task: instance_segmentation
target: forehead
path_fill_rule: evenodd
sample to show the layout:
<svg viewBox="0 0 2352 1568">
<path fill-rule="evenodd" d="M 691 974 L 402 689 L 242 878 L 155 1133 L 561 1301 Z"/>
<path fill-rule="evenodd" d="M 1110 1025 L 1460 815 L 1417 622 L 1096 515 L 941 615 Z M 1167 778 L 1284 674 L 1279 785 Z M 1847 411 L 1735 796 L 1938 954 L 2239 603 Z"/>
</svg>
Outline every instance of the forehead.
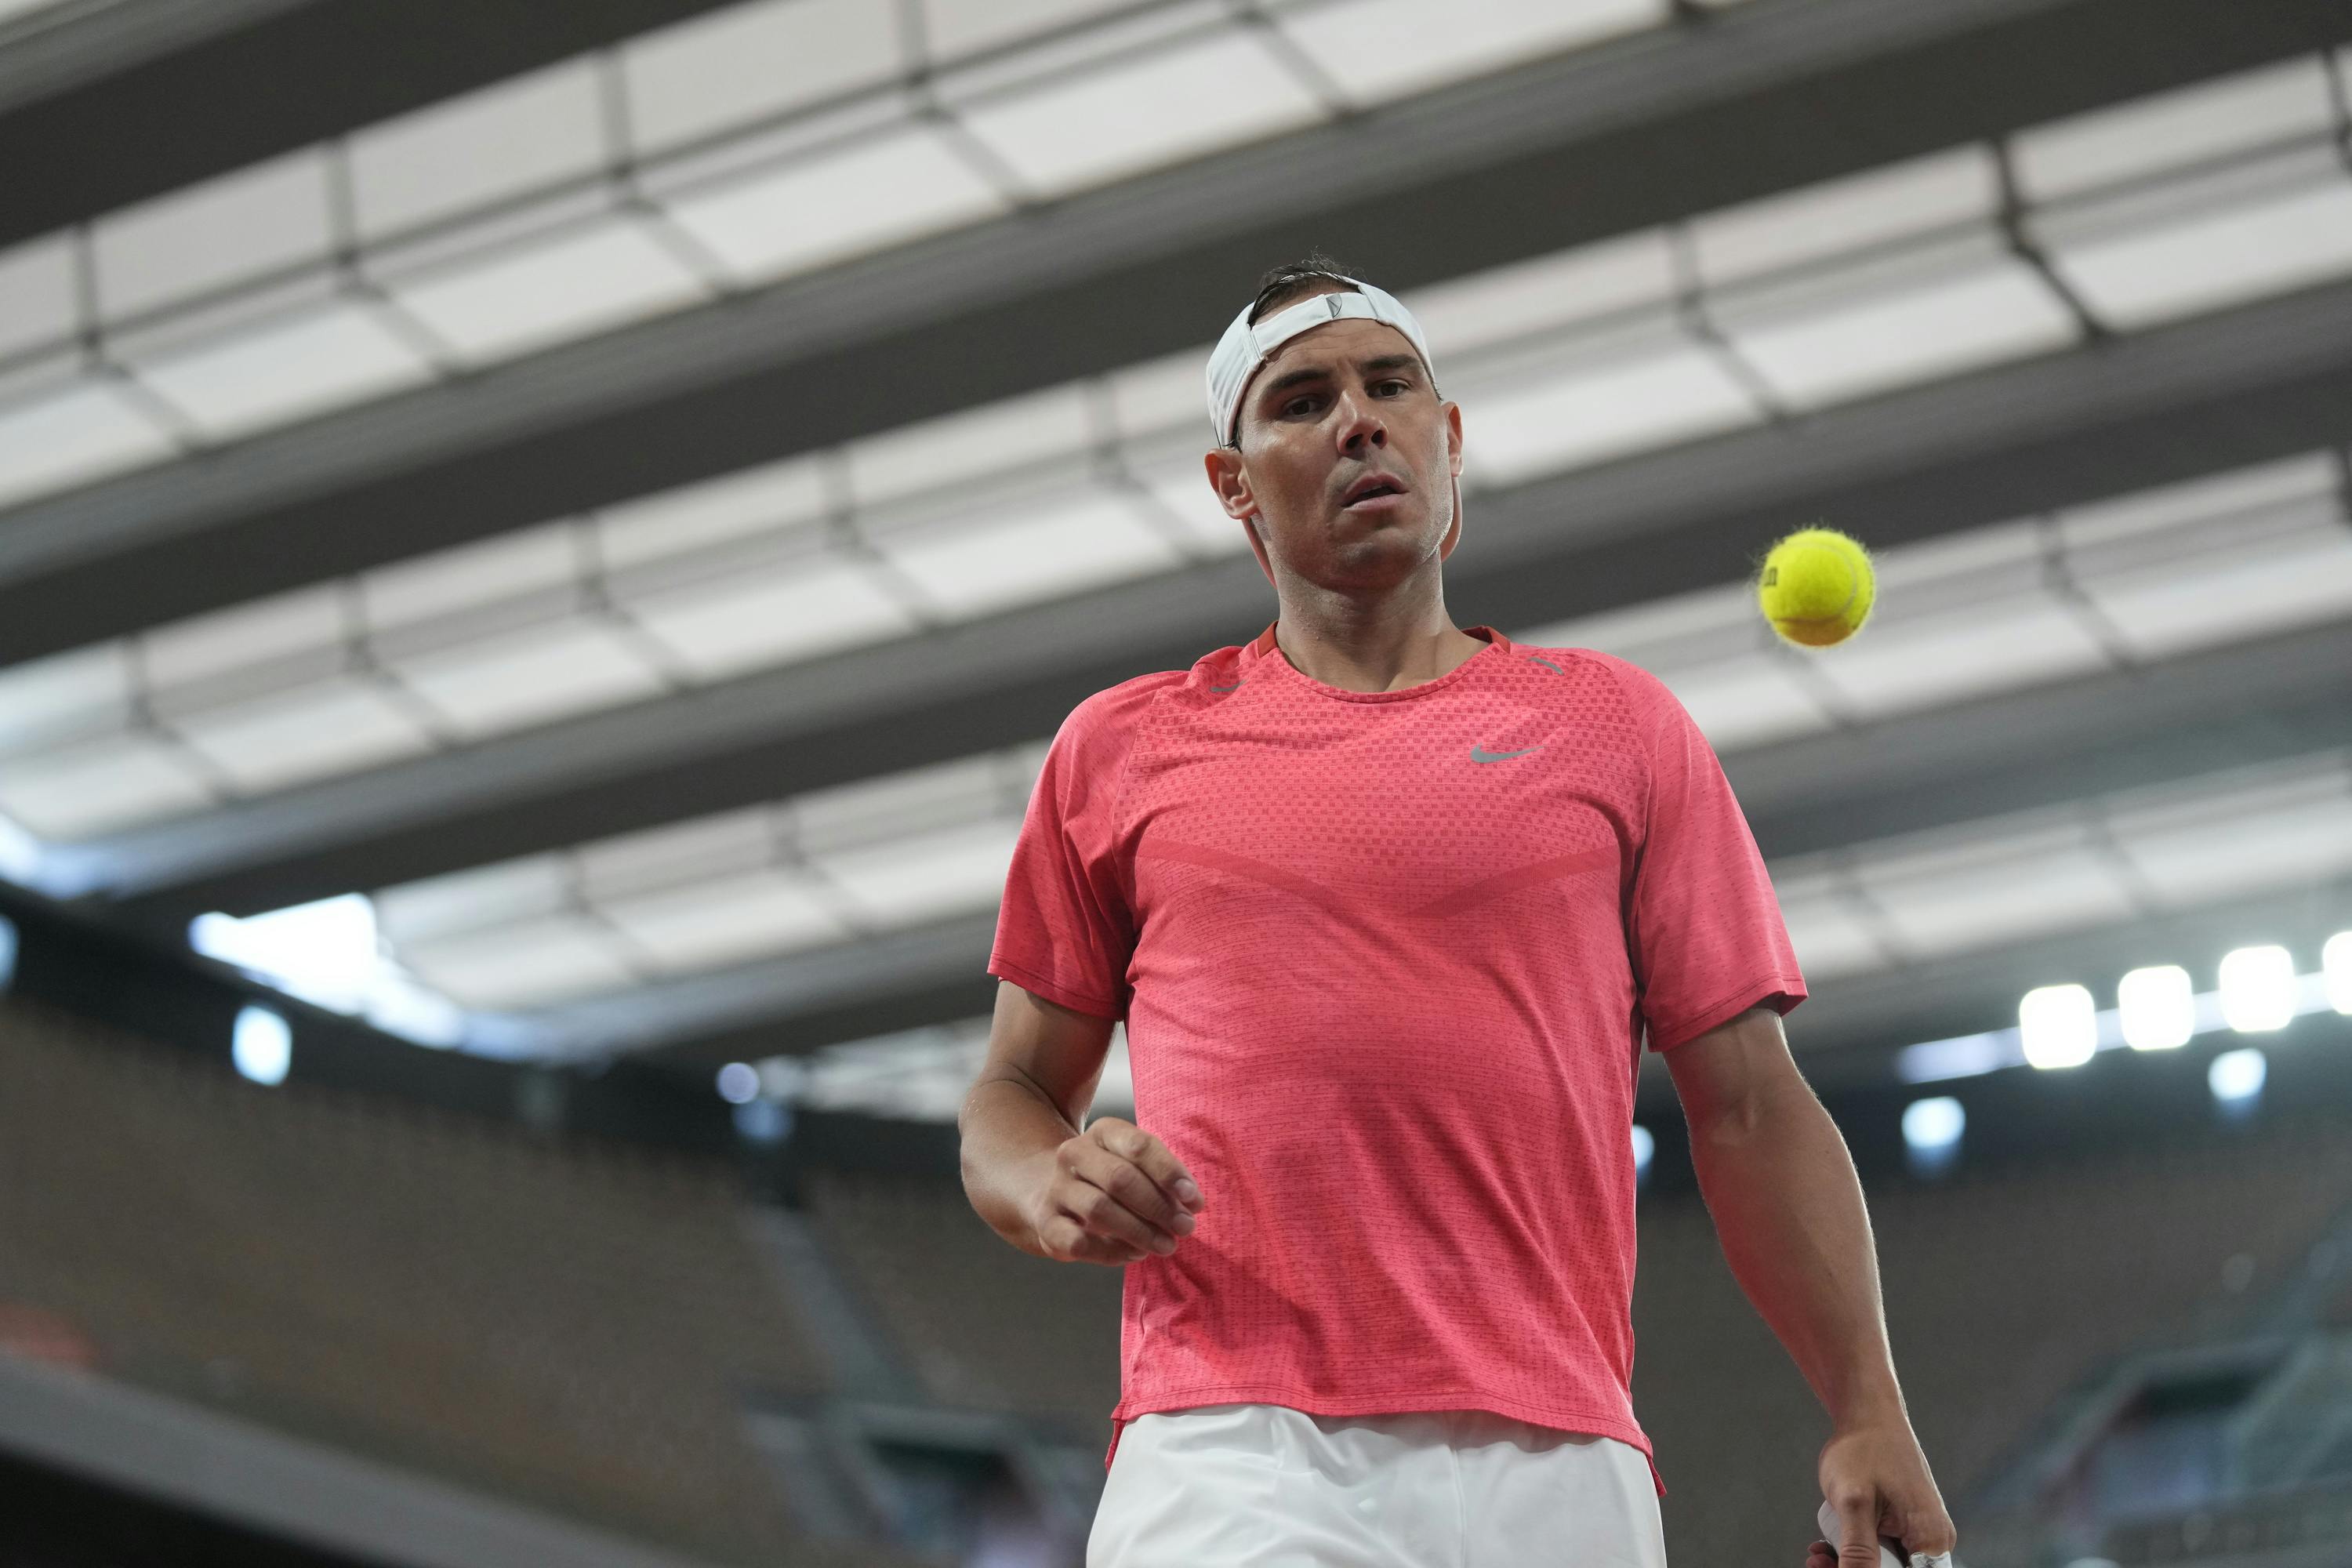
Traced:
<svg viewBox="0 0 2352 1568">
<path fill-rule="evenodd" d="M 1344 318 L 1316 327 L 1287 341 L 1256 374 L 1256 384 L 1263 386 L 1293 371 L 1309 368 L 1329 368 L 1370 358 L 1402 353 L 1419 358 L 1410 340 L 1388 323 L 1360 318 Z"/>
</svg>

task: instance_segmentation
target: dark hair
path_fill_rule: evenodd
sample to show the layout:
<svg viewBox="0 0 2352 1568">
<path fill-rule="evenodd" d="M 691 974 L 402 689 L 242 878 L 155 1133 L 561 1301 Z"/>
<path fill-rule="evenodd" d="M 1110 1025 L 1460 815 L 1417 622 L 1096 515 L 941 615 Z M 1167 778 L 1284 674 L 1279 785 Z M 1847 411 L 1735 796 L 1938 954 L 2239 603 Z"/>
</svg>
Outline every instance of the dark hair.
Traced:
<svg viewBox="0 0 2352 1568">
<path fill-rule="evenodd" d="M 1263 276 L 1248 320 L 1254 326 L 1270 310 L 1326 290 L 1320 285 L 1337 282 L 1347 291 L 1357 291 L 1352 272 L 1325 253 L 1315 251 L 1305 258 L 1276 267 Z"/>
</svg>

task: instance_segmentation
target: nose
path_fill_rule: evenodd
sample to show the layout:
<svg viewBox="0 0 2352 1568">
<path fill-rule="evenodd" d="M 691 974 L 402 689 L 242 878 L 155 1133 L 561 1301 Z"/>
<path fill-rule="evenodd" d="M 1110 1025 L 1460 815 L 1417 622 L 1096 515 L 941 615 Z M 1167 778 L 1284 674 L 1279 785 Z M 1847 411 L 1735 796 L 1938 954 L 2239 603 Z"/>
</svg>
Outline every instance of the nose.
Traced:
<svg viewBox="0 0 2352 1568">
<path fill-rule="evenodd" d="M 1342 395 L 1339 439 L 1343 450 L 1352 455 L 1360 453 L 1367 447 L 1384 447 L 1387 443 L 1387 431 L 1375 405 L 1359 394 L 1351 392 Z"/>
</svg>

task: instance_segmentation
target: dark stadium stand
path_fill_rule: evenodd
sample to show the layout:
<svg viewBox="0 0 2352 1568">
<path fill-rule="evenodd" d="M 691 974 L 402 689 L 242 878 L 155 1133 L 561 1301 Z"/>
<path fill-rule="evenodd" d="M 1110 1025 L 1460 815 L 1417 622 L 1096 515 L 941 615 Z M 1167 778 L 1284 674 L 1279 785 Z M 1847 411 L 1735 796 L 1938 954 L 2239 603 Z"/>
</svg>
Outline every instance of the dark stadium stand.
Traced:
<svg viewBox="0 0 2352 1568">
<path fill-rule="evenodd" d="M 0 1008 L 0 1297 L 79 1324 L 109 1376 L 723 1562 L 770 1562 L 794 1539 L 775 1482 L 742 1436 L 739 1397 L 747 1391 L 821 1392 L 825 1373 L 767 1279 L 727 1170 L 623 1146 L 538 1143 L 518 1131 L 377 1100 L 247 1085 L 219 1069 L 12 998 Z"/>
</svg>

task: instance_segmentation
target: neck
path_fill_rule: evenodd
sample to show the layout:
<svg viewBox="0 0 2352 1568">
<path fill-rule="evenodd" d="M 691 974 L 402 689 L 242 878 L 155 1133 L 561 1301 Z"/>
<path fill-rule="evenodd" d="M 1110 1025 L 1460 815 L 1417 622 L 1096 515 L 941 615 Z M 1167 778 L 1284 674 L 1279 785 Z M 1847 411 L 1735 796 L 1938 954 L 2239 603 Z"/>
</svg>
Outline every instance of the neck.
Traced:
<svg viewBox="0 0 2352 1568">
<path fill-rule="evenodd" d="M 1444 607 L 1441 588 L 1433 578 L 1395 593 L 1366 597 L 1300 584 L 1284 595 L 1275 636 L 1279 651 L 1297 668 L 1312 679 L 1345 690 L 1377 692 L 1399 689 L 1437 679 L 1488 645 L 1454 626 Z"/>
</svg>

